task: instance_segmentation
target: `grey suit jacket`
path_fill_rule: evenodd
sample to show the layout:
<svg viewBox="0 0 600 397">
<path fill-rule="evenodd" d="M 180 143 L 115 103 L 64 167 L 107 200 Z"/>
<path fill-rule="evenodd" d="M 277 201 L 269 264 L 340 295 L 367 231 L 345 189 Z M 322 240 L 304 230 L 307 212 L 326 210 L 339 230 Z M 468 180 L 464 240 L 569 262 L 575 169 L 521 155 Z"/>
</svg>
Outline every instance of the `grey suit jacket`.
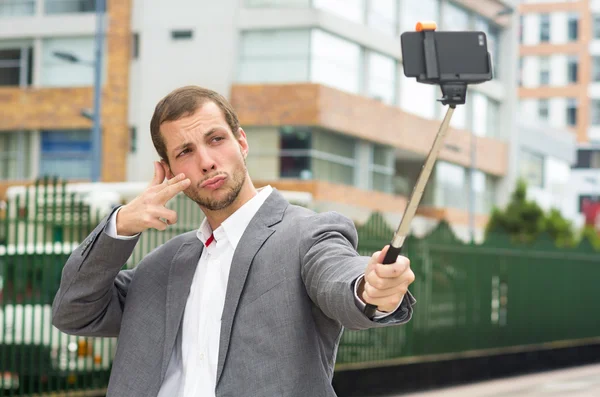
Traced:
<svg viewBox="0 0 600 397">
<path fill-rule="evenodd" d="M 246 228 L 233 257 L 222 318 L 216 392 L 218 397 L 249 396 L 292 396 L 305 397 L 336 396 L 331 384 L 337 347 L 344 328 L 356 330 L 404 323 L 410 320 L 415 299 L 408 293 L 401 306 L 394 314 L 379 321 L 371 321 L 358 309 L 354 300 L 353 283 L 364 271 L 369 258 L 356 254 L 357 236 L 353 222 L 334 212 L 317 214 L 307 209 L 289 204 L 275 189 Z M 179 235 L 153 251 L 131 270 L 121 270 L 138 240 L 120 240 L 109 237 L 105 232 L 108 216 L 71 255 L 63 270 L 61 284 L 53 304 L 53 325 L 68 334 L 119 338 L 108 387 L 108 397 L 143 397 L 156 396 L 163 380 L 182 320 L 185 305 L 195 270 L 203 248 L 194 231 Z"/>
</svg>

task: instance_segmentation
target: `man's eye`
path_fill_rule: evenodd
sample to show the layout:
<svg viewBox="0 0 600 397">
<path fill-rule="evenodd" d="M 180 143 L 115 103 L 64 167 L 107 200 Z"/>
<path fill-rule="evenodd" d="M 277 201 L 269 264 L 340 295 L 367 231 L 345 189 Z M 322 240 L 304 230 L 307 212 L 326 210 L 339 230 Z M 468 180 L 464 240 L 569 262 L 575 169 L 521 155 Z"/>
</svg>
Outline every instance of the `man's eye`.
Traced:
<svg viewBox="0 0 600 397">
<path fill-rule="evenodd" d="M 214 137 L 213 140 L 214 141 L 218 142 L 219 141 L 223 140 L 224 138 L 219 136 L 218 137 Z"/>
<path fill-rule="evenodd" d="M 183 155 L 184 154 L 188 153 L 190 151 L 189 149 L 185 149 L 176 156 L 179 157 Z"/>
</svg>

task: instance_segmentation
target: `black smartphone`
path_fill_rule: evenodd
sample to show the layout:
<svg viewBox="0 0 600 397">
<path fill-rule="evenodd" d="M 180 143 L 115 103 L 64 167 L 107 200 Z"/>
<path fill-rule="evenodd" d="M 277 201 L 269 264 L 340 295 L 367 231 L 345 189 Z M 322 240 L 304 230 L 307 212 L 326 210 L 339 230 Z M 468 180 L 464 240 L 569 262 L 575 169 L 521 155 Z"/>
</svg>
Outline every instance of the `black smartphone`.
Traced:
<svg viewBox="0 0 600 397">
<path fill-rule="evenodd" d="M 433 37 L 437 56 L 437 64 L 439 76 L 435 78 L 427 78 L 425 54 L 425 32 L 406 32 L 401 35 L 401 44 L 405 77 L 416 77 L 419 82 L 434 84 L 457 82 L 469 84 L 476 84 L 492 79 L 492 71 L 491 58 L 488 51 L 487 38 L 484 32 L 474 31 L 433 31 L 429 37 Z"/>
</svg>

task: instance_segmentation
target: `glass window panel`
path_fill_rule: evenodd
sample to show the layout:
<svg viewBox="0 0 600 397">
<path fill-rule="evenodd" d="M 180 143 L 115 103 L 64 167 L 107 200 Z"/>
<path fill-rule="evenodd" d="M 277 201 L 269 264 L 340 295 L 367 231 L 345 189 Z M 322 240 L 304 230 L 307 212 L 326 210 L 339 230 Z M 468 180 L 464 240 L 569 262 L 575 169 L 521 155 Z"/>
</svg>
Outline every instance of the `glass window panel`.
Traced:
<svg viewBox="0 0 600 397">
<path fill-rule="evenodd" d="M 355 22 L 362 23 L 364 20 L 365 0 L 313 0 L 314 7 L 337 15 L 341 17 Z"/>
<path fill-rule="evenodd" d="M 542 188 L 544 179 L 544 159 L 542 155 L 523 149 L 521 150 L 520 169 L 520 176 L 526 181 L 529 186 Z"/>
<path fill-rule="evenodd" d="M 436 103 L 436 99 L 441 96 L 438 88 L 433 85 L 428 85 L 419 83 L 413 78 L 406 78 L 402 72 L 402 79 L 400 85 L 400 105 L 402 109 L 419 116 L 430 119 L 435 118 Z"/>
<path fill-rule="evenodd" d="M 33 50 L 32 44 L 26 41 L 22 42 L 12 41 L 0 41 L 0 86 L 26 86 L 32 84 Z"/>
<path fill-rule="evenodd" d="M 378 191 L 388 193 L 392 193 L 393 183 L 393 175 L 385 174 L 377 172 L 372 172 L 372 189 Z"/>
<path fill-rule="evenodd" d="M 457 165 L 441 161 L 436 164 L 435 205 L 443 207 L 460 208 L 466 208 L 468 201 L 467 192 L 468 194 L 468 187 L 465 170 L 462 166 Z"/>
<path fill-rule="evenodd" d="M 328 181 L 334 183 L 339 183 L 347 185 L 354 185 L 354 167 L 348 165 L 336 163 L 335 162 L 319 158 L 312 158 L 313 166 L 314 179 Z"/>
<path fill-rule="evenodd" d="M 575 13 L 571 13 L 568 17 L 568 37 L 569 41 L 576 41 L 578 38 L 578 36 L 579 14 Z"/>
<path fill-rule="evenodd" d="M 540 85 L 548 85 L 550 82 L 550 62 L 549 57 L 545 56 L 543 56 L 539 58 L 540 81 Z"/>
<path fill-rule="evenodd" d="M 475 134 L 479 136 L 484 136 L 488 135 L 487 128 L 488 130 L 488 101 L 486 96 L 480 93 L 474 92 L 471 97 L 472 98 L 473 116 L 473 127 L 472 129 Z"/>
<path fill-rule="evenodd" d="M 56 176 L 65 179 L 89 179 L 91 175 L 91 134 L 89 130 L 62 130 L 58 131 L 43 131 L 41 137 L 41 144 L 39 172 L 39 176 Z"/>
<path fill-rule="evenodd" d="M 55 14 L 74 13 L 78 13 L 95 12 L 96 3 L 95 0 L 45 0 L 44 9 L 46 14 Z"/>
<path fill-rule="evenodd" d="M 491 137 L 502 138 L 503 136 L 500 130 L 500 104 L 497 100 L 493 100 L 488 97 L 487 116 L 488 125 L 487 128 L 487 136 Z"/>
<path fill-rule="evenodd" d="M 64 38 L 55 38 L 43 39 L 42 44 L 41 81 L 42 86 L 86 86 L 93 85 L 94 79 L 94 68 L 93 66 L 95 45 L 93 37 L 72 37 Z M 76 63 L 67 61 L 56 56 L 56 52 L 66 53 L 77 57 L 81 62 Z"/>
<path fill-rule="evenodd" d="M 355 156 L 355 152 L 356 142 L 354 138 L 347 136 L 322 130 L 318 130 L 313 133 L 312 149 L 319 151 L 354 160 Z"/>
<path fill-rule="evenodd" d="M 467 10 L 452 3 L 446 2 L 443 8 L 442 20 L 443 24 L 443 30 L 470 30 L 470 14 Z"/>
<path fill-rule="evenodd" d="M 401 31 L 414 31 L 417 22 L 424 20 L 431 20 L 435 21 L 439 20 L 439 0 L 418 0 L 418 6 L 415 6 L 414 0 L 401 0 L 399 13 L 400 15 L 400 23 Z"/>
<path fill-rule="evenodd" d="M 390 159 L 393 154 L 393 148 L 386 146 L 375 144 L 373 144 L 373 164 L 376 165 L 388 167 L 390 164 Z"/>
<path fill-rule="evenodd" d="M 387 104 L 395 104 L 395 92 L 396 86 L 395 82 L 396 70 L 396 63 L 394 59 L 374 52 L 369 52 L 367 61 L 368 63 L 368 82 L 367 86 L 368 94 L 371 98 L 375 98 Z"/>
<path fill-rule="evenodd" d="M 311 77 L 311 81 L 334 87 L 346 91 L 359 94 L 360 77 L 361 71 L 361 50 L 359 45 L 342 39 L 322 31 L 315 29 L 312 34 Z"/>
<path fill-rule="evenodd" d="M 600 100 L 595 99 L 591 99 L 591 124 L 596 126 L 600 125 Z"/>
<path fill-rule="evenodd" d="M 244 32 L 241 39 L 240 52 L 241 60 L 238 72 L 238 80 L 242 82 L 254 82 L 258 83 L 277 82 L 306 82 L 309 77 L 310 30 L 274 30 L 272 31 L 260 31 Z"/>
<path fill-rule="evenodd" d="M 5 0 L 0 2 L 0 18 L 4 17 L 25 16 L 35 15 L 36 5 L 36 0 Z"/>
<path fill-rule="evenodd" d="M 31 155 L 32 133 L 27 131 L 5 132 L 0 132 L 0 180 L 16 180 L 29 179 L 31 176 Z"/>
<path fill-rule="evenodd" d="M 390 35 L 396 35 L 398 22 L 398 12 L 396 8 L 397 0 L 370 0 L 368 5 L 367 24 L 373 28 Z"/>
<path fill-rule="evenodd" d="M 600 15 L 595 15 L 594 14 L 592 23 L 593 25 L 593 38 L 596 39 L 600 39 Z"/>
<path fill-rule="evenodd" d="M 547 121 L 549 118 L 549 100 L 544 98 L 538 100 L 538 116 L 540 120 Z"/>
<path fill-rule="evenodd" d="M 577 56 L 569 56 L 567 59 L 567 79 L 569 83 L 576 83 L 577 81 L 578 69 L 579 60 Z"/>
<path fill-rule="evenodd" d="M 550 15 L 548 14 L 540 14 L 540 41 L 543 42 L 548 42 L 550 39 Z"/>
<path fill-rule="evenodd" d="M 567 114 L 566 117 L 566 121 L 568 126 L 575 126 L 577 123 L 577 100 L 574 98 L 567 98 L 567 106 L 566 110 Z"/>
<path fill-rule="evenodd" d="M 596 82 L 600 81 L 600 56 L 593 56 L 592 59 L 592 81 Z"/>
</svg>

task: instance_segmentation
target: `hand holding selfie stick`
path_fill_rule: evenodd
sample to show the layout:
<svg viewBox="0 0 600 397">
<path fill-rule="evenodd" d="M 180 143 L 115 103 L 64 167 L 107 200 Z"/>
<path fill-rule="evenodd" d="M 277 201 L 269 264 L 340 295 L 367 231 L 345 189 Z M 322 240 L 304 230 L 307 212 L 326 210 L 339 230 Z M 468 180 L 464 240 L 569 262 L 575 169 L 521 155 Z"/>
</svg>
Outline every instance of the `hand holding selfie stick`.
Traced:
<svg viewBox="0 0 600 397">
<path fill-rule="evenodd" d="M 402 250 L 403 244 L 410 230 L 410 224 L 415 214 L 443 143 L 456 105 L 465 103 L 466 99 L 467 84 L 476 84 L 492 79 L 491 59 L 487 49 L 484 32 L 441 32 L 436 36 L 436 22 L 419 22 L 416 27 L 417 32 L 403 33 L 401 37 L 404 66 L 404 72 L 407 77 L 416 77 L 418 82 L 423 83 L 440 85 L 443 96 L 440 102 L 449 106 L 435 139 L 414 187 L 398 228 L 395 233 L 382 264 L 394 264 Z M 375 315 L 377 307 L 368 303 L 363 311 L 371 321 Z"/>
</svg>

